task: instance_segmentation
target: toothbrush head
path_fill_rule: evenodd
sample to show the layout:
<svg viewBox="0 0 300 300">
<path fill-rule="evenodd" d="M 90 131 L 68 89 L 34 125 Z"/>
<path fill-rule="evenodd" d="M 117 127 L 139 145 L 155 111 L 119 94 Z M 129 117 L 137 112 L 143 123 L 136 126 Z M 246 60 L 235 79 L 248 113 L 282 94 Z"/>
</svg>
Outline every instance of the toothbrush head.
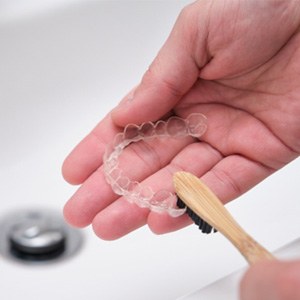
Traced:
<svg viewBox="0 0 300 300">
<path fill-rule="evenodd" d="M 213 232 L 217 232 L 218 231 L 206 222 L 200 217 L 192 210 L 188 207 L 185 204 L 179 197 L 177 194 L 177 204 L 178 208 L 182 209 L 186 209 L 186 211 L 187 215 L 191 218 L 198 227 L 201 232 L 205 234 L 209 234 Z"/>
</svg>

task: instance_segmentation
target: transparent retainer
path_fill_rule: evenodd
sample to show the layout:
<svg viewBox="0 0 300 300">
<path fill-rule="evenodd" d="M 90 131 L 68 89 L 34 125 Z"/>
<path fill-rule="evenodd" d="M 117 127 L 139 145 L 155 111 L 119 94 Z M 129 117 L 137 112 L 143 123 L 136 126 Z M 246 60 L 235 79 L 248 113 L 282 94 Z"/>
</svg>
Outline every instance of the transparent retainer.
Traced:
<svg viewBox="0 0 300 300">
<path fill-rule="evenodd" d="M 184 213 L 186 209 L 181 209 L 176 206 L 177 198 L 175 194 L 165 190 L 154 192 L 151 187 L 145 186 L 138 182 L 130 180 L 130 179 L 119 166 L 119 157 L 125 147 L 132 143 L 148 139 L 174 137 L 178 138 L 182 137 L 191 136 L 197 138 L 201 137 L 206 130 L 207 126 L 206 117 L 202 114 L 198 113 L 194 113 L 189 115 L 186 119 L 174 116 L 165 121 L 159 121 L 155 123 L 149 122 L 144 123 L 139 126 L 134 124 L 130 124 L 126 126 L 123 132 L 116 135 L 112 144 L 107 146 L 103 159 L 103 168 L 106 180 L 111 186 L 114 192 L 128 200 L 129 202 L 134 203 L 143 208 L 147 208 L 155 212 L 161 213 L 166 212 L 173 217 L 178 217 Z"/>
</svg>

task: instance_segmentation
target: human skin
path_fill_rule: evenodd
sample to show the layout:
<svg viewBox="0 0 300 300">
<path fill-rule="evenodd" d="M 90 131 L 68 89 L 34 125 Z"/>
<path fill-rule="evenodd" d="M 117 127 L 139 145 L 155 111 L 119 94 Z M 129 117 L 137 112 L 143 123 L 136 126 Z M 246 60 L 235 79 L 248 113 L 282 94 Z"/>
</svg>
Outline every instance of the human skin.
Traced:
<svg viewBox="0 0 300 300">
<path fill-rule="evenodd" d="M 195 111 L 207 115 L 208 129 L 201 138 L 201 143 L 191 139 L 169 141 L 170 147 L 165 147 L 161 142 L 132 144 L 122 156 L 124 169 L 130 170 L 137 180 L 159 189 L 172 189 L 171 177 L 174 172 L 180 170 L 189 171 L 200 177 L 224 203 L 233 200 L 299 156 L 300 148 L 300 1 L 258 0 L 202 0 L 187 6 L 181 13 L 170 35 L 138 85 L 85 137 L 66 159 L 62 168 L 64 179 L 73 184 L 82 184 L 66 205 L 64 211 L 67 221 L 74 226 L 83 227 L 91 224 L 98 237 L 108 240 L 116 239 L 146 224 L 156 233 L 161 234 L 180 229 L 191 222 L 187 216 L 173 218 L 165 214 L 158 214 L 129 203 L 115 195 L 104 179 L 102 168 L 102 158 L 105 147 L 121 129 L 129 123 L 139 124 L 146 121 L 155 121 L 171 115 L 176 115 L 184 118 Z"/>
<path fill-rule="evenodd" d="M 278 262 L 280 261 L 270 262 L 261 262 L 256 264 L 247 271 L 241 282 L 240 295 L 241 300 L 296 300 L 300 299 L 300 261 L 299 261 Z"/>
</svg>

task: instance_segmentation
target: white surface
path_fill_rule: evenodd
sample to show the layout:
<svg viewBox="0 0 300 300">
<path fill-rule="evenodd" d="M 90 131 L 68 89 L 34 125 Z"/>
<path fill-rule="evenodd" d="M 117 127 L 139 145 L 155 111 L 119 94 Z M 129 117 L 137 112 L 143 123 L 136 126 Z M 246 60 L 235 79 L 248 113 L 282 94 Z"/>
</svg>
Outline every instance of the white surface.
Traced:
<svg viewBox="0 0 300 300">
<path fill-rule="evenodd" d="M 38 1 L 31 1 L 23 12 L 18 6 L 20 1 L 0 1 L 0 158 L 0 213 L 5 214 L 16 207 L 43 206 L 60 209 L 75 189 L 64 182 L 60 174 L 61 163 L 73 146 L 136 84 L 166 38 L 181 8 L 190 1 L 54 1 L 51 7 L 49 0 L 43 5 Z M 109 242 L 98 240 L 93 234 L 90 228 L 86 229 L 86 244 L 79 255 L 64 263 L 34 268 L 7 261 L 0 257 L 1 283 L 0 299 L 8 300 L 22 299 L 94 299 L 175 299 L 207 285 L 245 265 L 244 261 L 232 246 L 220 235 L 205 236 L 199 233 L 194 226 L 177 232 L 162 236 L 155 236 L 145 227 L 117 241 Z M 233 203 L 228 206 L 239 222 L 258 240 L 271 250 L 275 249 L 300 236 L 299 176 L 300 164 L 297 160 Z"/>
<path fill-rule="evenodd" d="M 226 295 L 226 299 L 235 300 L 239 300 L 239 284 L 242 277 L 245 272 L 246 268 L 243 269 L 235 272 L 207 286 L 200 290 L 194 292 L 189 295 L 177 300 L 197 300 L 201 299 L 218 300 L 223 300 Z M 300 258 L 300 239 L 296 239 L 296 240 L 281 248 L 274 253 L 277 258 L 284 260 L 296 259 L 299 260 Z"/>
</svg>

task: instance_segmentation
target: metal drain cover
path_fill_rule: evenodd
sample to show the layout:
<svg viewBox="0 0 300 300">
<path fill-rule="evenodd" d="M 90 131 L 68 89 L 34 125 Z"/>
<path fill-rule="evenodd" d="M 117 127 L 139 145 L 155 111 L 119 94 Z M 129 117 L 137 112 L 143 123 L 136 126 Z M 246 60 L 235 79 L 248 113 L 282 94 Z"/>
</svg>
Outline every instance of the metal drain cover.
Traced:
<svg viewBox="0 0 300 300">
<path fill-rule="evenodd" d="M 0 222 L 0 253 L 8 258 L 31 263 L 38 262 L 45 262 L 62 260 L 74 255 L 80 248 L 82 244 L 82 236 L 79 231 L 67 225 L 60 214 L 51 210 L 45 209 L 26 209 L 15 211 L 5 216 Z"/>
</svg>

